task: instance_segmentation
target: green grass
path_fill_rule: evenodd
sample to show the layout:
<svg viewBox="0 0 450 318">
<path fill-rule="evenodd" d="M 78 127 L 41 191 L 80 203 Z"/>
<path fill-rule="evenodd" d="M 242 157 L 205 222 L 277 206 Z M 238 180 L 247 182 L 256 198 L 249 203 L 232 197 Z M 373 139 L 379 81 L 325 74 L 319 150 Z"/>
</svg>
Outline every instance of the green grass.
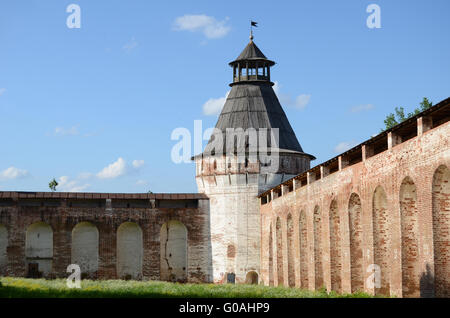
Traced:
<svg viewBox="0 0 450 318">
<path fill-rule="evenodd" d="M 219 285 L 211 284 L 184 284 L 154 281 L 139 281 L 105 280 L 98 281 L 88 280 L 82 280 L 81 285 L 81 289 L 69 289 L 66 285 L 66 279 L 60 279 L 49 280 L 43 279 L 28 279 L 22 278 L 0 277 L 0 298 L 32 298 L 52 297 L 61 298 L 77 298 L 82 297 L 92 298 L 115 297 L 135 297 L 170 298 L 174 297 L 189 298 L 311 298 L 315 297 L 320 298 L 337 298 L 341 297 L 348 298 L 368 298 L 373 296 L 365 293 L 343 294 L 338 294 L 334 292 L 328 293 L 323 289 L 319 291 L 309 291 L 296 288 L 276 287 L 272 287 L 256 285 L 241 285 L 223 284 Z"/>
</svg>

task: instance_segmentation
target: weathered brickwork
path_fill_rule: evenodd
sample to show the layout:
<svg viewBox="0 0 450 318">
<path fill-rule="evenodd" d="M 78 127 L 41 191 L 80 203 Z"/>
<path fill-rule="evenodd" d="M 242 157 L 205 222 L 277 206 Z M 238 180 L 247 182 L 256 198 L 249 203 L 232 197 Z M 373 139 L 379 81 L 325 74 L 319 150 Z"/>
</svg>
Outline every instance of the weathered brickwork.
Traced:
<svg viewBox="0 0 450 318">
<path fill-rule="evenodd" d="M 450 297 L 450 242 L 450 172 L 449 165 L 440 165 L 433 177 L 432 207 L 433 221 L 432 225 L 433 229 L 434 255 L 434 273 L 436 278 L 435 285 L 436 294 Z"/>
<path fill-rule="evenodd" d="M 299 253 L 300 261 L 300 286 L 303 288 L 308 288 L 309 284 L 308 283 L 308 260 L 306 256 L 308 247 L 307 228 L 307 223 L 306 214 L 304 210 L 300 211 L 299 228 L 299 249 L 300 255 Z"/>
<path fill-rule="evenodd" d="M 350 249 L 351 283 L 352 292 L 364 289 L 364 285 L 363 278 L 364 277 L 362 265 L 363 257 L 362 240 L 363 234 L 361 220 L 361 201 L 358 195 L 354 193 L 352 193 L 349 200 L 349 231 L 350 241 L 349 243 L 352 248 Z"/>
<path fill-rule="evenodd" d="M 365 291 L 374 294 L 395 295 L 401 297 L 450 297 L 450 122 L 450 100 L 446 99 L 431 109 L 372 139 L 261 194 L 261 278 L 265 285 L 273 284 L 286 285 L 294 280 L 297 287 L 308 285 L 308 289 L 317 289 L 324 286 L 329 290 L 345 292 Z M 291 245 L 291 217 L 294 225 L 294 252 Z M 304 212 L 306 220 L 300 221 Z M 377 274 L 380 270 L 379 281 Z"/>
<path fill-rule="evenodd" d="M 315 280 L 314 278 L 315 286 L 318 288 L 324 284 L 323 269 L 323 265 L 322 261 L 323 257 L 322 252 L 322 221 L 320 211 L 320 209 L 317 205 L 314 210 L 313 220 L 314 224 L 313 228 L 314 232 L 314 244 L 313 249 L 314 257 L 313 262 L 315 270 L 315 276 Z M 312 251 L 307 249 L 299 256 L 309 261 Z M 304 288 L 307 286 L 301 286 Z"/>
<path fill-rule="evenodd" d="M 294 234 L 294 228 L 293 223 L 292 216 L 290 213 L 287 217 L 287 237 L 288 265 L 288 276 L 289 286 L 295 286 L 295 277 L 294 258 L 294 240 L 293 242 Z"/>
<path fill-rule="evenodd" d="M 124 278 L 200 282 L 210 282 L 212 278 L 209 219 L 209 199 L 202 194 L 125 194 L 0 192 L 0 275 L 23 276 L 68 277 L 67 266 L 72 263 L 80 265 L 84 277 L 104 279 Z M 185 232 L 180 233 L 179 227 Z"/>
</svg>

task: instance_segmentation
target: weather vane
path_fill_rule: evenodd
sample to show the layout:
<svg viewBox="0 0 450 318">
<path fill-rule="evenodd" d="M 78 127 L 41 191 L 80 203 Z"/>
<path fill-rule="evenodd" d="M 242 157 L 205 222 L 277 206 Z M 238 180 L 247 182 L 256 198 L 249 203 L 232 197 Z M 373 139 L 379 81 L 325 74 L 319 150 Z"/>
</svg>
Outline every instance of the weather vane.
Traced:
<svg viewBox="0 0 450 318">
<path fill-rule="evenodd" d="M 252 27 L 257 27 L 258 22 L 250 21 L 251 22 L 250 35 L 250 40 L 254 40 L 253 39 Z"/>
</svg>

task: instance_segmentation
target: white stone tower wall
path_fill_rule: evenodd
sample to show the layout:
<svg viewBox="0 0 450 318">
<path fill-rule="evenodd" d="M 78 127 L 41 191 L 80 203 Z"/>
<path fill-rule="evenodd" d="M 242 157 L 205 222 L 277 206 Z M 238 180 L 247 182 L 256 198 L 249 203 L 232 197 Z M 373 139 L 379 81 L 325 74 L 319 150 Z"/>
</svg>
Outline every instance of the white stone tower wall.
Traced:
<svg viewBox="0 0 450 318">
<path fill-rule="evenodd" d="M 198 187 L 200 193 L 204 193 L 210 198 L 210 215 L 213 279 L 215 283 L 227 282 L 227 273 L 235 273 L 235 283 L 244 283 L 248 272 L 253 271 L 260 275 L 260 264 L 261 220 L 259 203 L 257 195 L 266 189 L 271 187 L 294 176 L 296 174 L 278 173 L 265 175 L 260 173 L 259 163 L 249 163 L 247 167 L 242 163 L 238 163 L 236 157 L 230 158 L 221 158 L 208 157 L 196 159 L 197 175 L 196 179 Z M 293 157 L 288 156 L 285 162 L 288 168 L 295 165 Z"/>
</svg>

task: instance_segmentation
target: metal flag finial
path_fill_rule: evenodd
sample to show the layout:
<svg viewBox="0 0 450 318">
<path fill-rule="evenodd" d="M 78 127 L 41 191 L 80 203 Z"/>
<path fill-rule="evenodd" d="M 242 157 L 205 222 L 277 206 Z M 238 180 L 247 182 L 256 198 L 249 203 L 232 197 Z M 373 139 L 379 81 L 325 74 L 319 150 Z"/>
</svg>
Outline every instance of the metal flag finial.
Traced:
<svg viewBox="0 0 450 318">
<path fill-rule="evenodd" d="M 250 41 L 254 40 L 253 39 L 252 27 L 257 27 L 257 25 L 258 23 L 253 21 L 249 21 L 251 22 L 250 35 Z"/>
</svg>

